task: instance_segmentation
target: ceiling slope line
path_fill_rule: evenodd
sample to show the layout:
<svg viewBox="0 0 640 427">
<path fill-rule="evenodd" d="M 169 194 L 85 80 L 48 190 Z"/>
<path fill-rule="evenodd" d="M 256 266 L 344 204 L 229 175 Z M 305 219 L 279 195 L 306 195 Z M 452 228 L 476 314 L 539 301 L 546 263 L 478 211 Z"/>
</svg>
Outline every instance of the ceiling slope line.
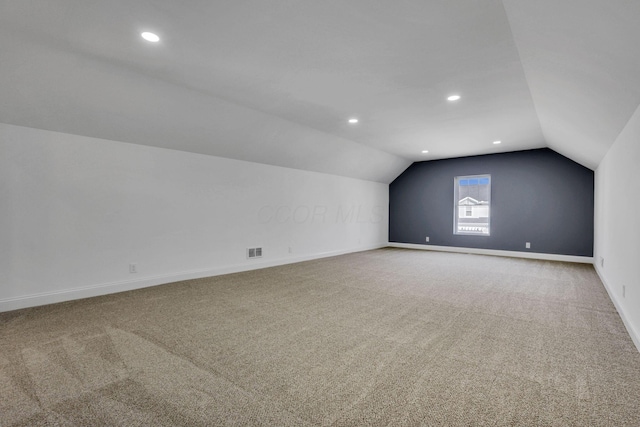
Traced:
<svg viewBox="0 0 640 427">
<path fill-rule="evenodd" d="M 538 125 L 540 132 L 544 138 L 544 143 L 546 147 L 549 147 L 548 138 L 542 125 L 540 119 L 540 115 L 538 105 L 531 89 L 530 80 L 528 72 L 524 64 L 522 57 L 520 46 L 514 34 L 511 19 L 508 13 L 504 4 L 504 0 L 501 0 L 502 9 L 503 9 L 512 39 L 518 56 L 520 67 L 524 76 L 531 101 L 535 111 Z"/>
</svg>

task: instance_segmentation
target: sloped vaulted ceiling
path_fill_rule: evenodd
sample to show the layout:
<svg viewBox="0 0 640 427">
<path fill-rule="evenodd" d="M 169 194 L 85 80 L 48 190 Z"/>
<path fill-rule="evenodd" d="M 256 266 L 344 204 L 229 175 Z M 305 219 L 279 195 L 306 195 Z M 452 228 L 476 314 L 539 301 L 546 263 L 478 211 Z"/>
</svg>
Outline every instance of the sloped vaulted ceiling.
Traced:
<svg viewBox="0 0 640 427">
<path fill-rule="evenodd" d="M 504 0 L 505 6 L 546 143 L 551 148 L 590 168 L 595 168 L 640 104 L 640 1 L 630 0 Z"/>
<path fill-rule="evenodd" d="M 0 122 L 127 142 L 156 146 L 385 182 L 390 182 L 413 161 L 517 150 L 547 146 L 594 169 L 640 103 L 640 57 L 637 45 L 640 35 L 640 2 L 617 0 L 529 0 L 389 1 L 353 0 L 330 1 L 252 0 L 216 1 L 208 0 L 0 0 Z M 162 41 L 152 46 L 139 37 L 143 30 L 157 31 Z M 447 102 L 446 97 L 456 92 L 463 97 L 457 102 Z M 351 116 L 360 118 L 356 126 L 346 122 Z"/>
</svg>

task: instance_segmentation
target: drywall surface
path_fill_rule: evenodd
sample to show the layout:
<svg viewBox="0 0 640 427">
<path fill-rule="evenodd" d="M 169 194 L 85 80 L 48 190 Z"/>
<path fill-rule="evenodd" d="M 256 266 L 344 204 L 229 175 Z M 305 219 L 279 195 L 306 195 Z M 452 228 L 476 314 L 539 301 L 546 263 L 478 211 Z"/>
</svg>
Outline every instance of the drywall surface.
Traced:
<svg viewBox="0 0 640 427">
<path fill-rule="evenodd" d="M 390 184 L 390 211 L 389 242 L 510 251 L 589 257 L 593 256 L 594 174 L 592 170 L 580 165 L 549 149 L 531 150 L 415 163 Z M 489 236 L 471 235 L 457 235 L 453 233 L 454 195 L 454 178 L 458 176 L 478 175 L 491 174 L 491 215 Z M 531 248 L 525 248 L 528 241 Z"/>
<path fill-rule="evenodd" d="M 180 279 L 237 271 L 383 246 L 388 242 L 388 185 L 350 178 L 177 151 L 0 124 L 0 311 L 174 281 Z M 246 249 L 263 247 L 263 258 L 247 260 Z M 130 273 L 130 264 L 135 264 L 136 273 Z"/>
<path fill-rule="evenodd" d="M 637 219 L 640 212 L 640 107 L 632 117 L 596 170 L 595 265 L 639 350 L 640 350 L 640 226 Z"/>
</svg>

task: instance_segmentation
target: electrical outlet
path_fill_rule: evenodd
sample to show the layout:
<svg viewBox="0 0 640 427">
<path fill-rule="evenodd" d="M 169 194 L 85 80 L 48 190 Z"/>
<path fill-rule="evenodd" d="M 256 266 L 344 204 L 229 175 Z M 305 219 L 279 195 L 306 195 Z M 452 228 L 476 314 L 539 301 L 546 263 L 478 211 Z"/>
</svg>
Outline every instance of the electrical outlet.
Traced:
<svg viewBox="0 0 640 427">
<path fill-rule="evenodd" d="M 531 244 L 530 242 L 526 242 L 525 247 L 525 248 L 529 249 L 531 248 Z"/>
<path fill-rule="evenodd" d="M 292 254 L 290 253 L 294 252 L 292 251 L 292 247 L 288 247 L 288 253 Z"/>
<path fill-rule="evenodd" d="M 622 287 L 622 295 L 624 299 L 626 295 L 626 287 L 624 284 Z"/>
<path fill-rule="evenodd" d="M 129 271 L 132 275 L 133 274 L 137 273 L 137 264 L 129 264 Z"/>
<path fill-rule="evenodd" d="M 428 235 L 426 238 L 426 242 L 429 243 L 430 239 Z"/>
<path fill-rule="evenodd" d="M 600 257 L 600 264 L 603 269 L 604 267 L 604 258 L 602 257 Z"/>
</svg>

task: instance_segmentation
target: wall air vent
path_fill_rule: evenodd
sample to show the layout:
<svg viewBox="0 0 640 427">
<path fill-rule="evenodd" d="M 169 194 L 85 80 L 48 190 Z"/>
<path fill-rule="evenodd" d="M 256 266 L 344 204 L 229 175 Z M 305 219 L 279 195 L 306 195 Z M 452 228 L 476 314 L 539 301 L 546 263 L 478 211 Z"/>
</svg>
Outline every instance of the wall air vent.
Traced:
<svg viewBox="0 0 640 427">
<path fill-rule="evenodd" d="M 262 256 L 262 248 L 247 248 L 247 258 L 251 259 L 254 258 L 261 258 Z"/>
</svg>

